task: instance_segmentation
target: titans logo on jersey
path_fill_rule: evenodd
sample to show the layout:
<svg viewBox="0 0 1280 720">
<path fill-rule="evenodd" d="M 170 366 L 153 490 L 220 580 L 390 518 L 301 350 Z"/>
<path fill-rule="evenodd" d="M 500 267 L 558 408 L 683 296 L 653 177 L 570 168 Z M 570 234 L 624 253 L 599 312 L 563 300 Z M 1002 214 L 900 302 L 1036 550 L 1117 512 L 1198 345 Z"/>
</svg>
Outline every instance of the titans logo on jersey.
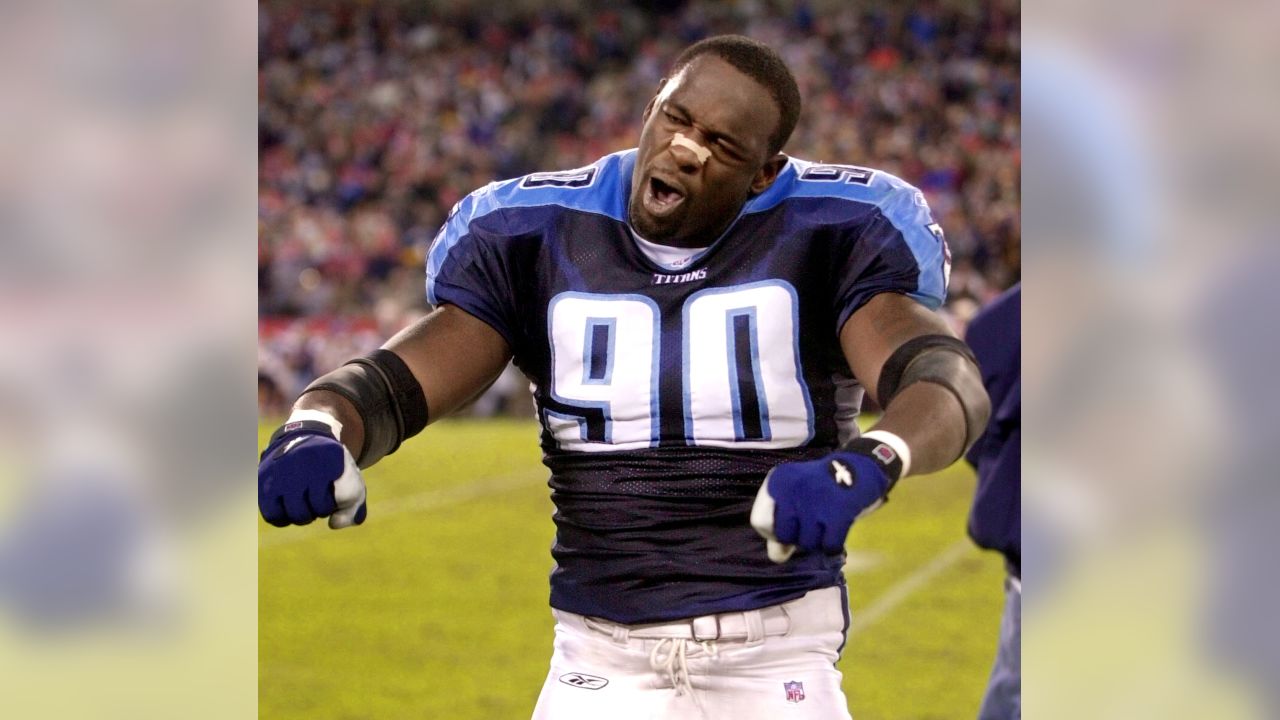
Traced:
<svg viewBox="0 0 1280 720">
<path fill-rule="evenodd" d="M 750 505 L 765 473 L 779 462 L 820 456 L 849 436 L 862 393 L 850 376 L 838 342 L 838 332 L 850 314 L 879 292 L 901 292 L 935 309 L 945 296 L 946 243 L 919 191 L 894 176 L 866 168 L 790 160 L 773 187 L 750 200 L 735 221 L 707 250 L 676 271 L 657 266 L 637 247 L 625 218 L 635 151 L 609 155 L 589 167 L 490 184 L 459 202 L 433 243 L 427 258 L 427 291 L 431 304 L 454 304 L 493 327 L 509 342 L 517 364 L 533 383 L 556 511 L 557 534 L 551 603 L 557 608 L 625 623 L 651 622 L 765 606 L 842 582 L 842 556 L 804 555 L 774 566 L 748 522 Z"/>
</svg>

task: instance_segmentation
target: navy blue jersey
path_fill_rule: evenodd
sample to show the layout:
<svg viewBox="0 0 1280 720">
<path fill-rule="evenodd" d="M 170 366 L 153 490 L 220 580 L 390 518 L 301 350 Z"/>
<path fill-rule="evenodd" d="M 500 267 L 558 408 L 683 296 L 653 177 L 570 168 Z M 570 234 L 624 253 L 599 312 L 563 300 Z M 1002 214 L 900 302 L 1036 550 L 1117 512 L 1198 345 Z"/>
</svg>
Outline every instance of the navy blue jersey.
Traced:
<svg viewBox="0 0 1280 720">
<path fill-rule="evenodd" d="M 820 456 L 857 431 L 852 422 L 862 395 L 839 348 L 838 332 L 850 314 L 879 292 L 902 293 L 936 309 L 945 295 L 947 251 L 921 193 L 894 176 L 864 168 L 790 160 L 771 189 L 751 199 L 721 237 L 679 271 L 665 270 L 640 252 L 625 220 L 635 152 L 626 150 L 574 171 L 535 174 L 488 185 L 457 205 L 427 254 L 427 291 L 431 304 L 453 304 L 489 324 L 510 343 L 517 366 L 532 380 L 557 527 L 550 603 L 556 608 L 624 623 L 643 623 L 766 606 L 842 582 L 843 555 L 801 555 L 780 566 L 767 561 L 764 542 L 748 524 L 749 509 L 766 472 L 779 462 Z"/>
<path fill-rule="evenodd" d="M 985 386 L 991 399 L 992 413 L 987 429 L 970 450 L 967 457 L 977 470 L 978 481 L 969 521 L 969 534 L 980 547 L 999 551 L 1006 557 L 1011 573 L 1020 577 L 1021 534 L 1020 519 L 1021 442 L 1020 431 L 1020 316 L 1020 283 L 985 307 L 972 321 L 965 337 L 977 357 Z"/>
</svg>

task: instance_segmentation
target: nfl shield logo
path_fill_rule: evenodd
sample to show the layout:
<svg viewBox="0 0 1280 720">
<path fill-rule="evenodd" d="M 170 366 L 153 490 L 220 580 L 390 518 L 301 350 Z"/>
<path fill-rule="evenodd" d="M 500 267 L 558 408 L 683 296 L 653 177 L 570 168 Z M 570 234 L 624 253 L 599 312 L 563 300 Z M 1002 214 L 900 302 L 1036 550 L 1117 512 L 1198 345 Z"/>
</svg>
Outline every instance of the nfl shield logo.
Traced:
<svg viewBox="0 0 1280 720">
<path fill-rule="evenodd" d="M 805 697 L 803 683 L 795 680 L 790 682 L 784 682 L 784 689 L 786 693 L 786 698 L 788 702 L 795 703 L 801 702 Z"/>
</svg>

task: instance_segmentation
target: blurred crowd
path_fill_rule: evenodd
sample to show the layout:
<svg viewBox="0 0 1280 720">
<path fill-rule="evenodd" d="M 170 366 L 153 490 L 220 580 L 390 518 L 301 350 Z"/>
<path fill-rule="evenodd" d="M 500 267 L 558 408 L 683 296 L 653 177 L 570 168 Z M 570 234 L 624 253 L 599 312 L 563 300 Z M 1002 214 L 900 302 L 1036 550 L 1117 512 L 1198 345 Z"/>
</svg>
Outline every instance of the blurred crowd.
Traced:
<svg viewBox="0 0 1280 720">
<path fill-rule="evenodd" d="M 799 80 L 804 102 L 800 125 L 784 151 L 806 159 L 871 166 L 893 172 L 923 189 L 948 238 L 954 260 L 948 310 L 958 324 L 995 293 L 1017 281 L 1020 273 L 1019 9 L 1016 1 L 891 3 L 739 2 L 672 1 L 596 8 L 522 9 L 520 5 L 463 4 L 443 9 L 428 3 L 367 3 L 339 0 L 319 3 L 271 2 L 259 5 L 259 309 L 273 324 L 260 341 L 260 397 L 291 396 L 309 380 L 355 353 L 365 352 L 425 308 L 422 257 L 452 204 L 482 185 L 534 171 L 573 168 L 636 143 L 642 110 L 672 59 L 688 44 L 709 35 L 735 31 L 765 41 L 782 53 Z M 345 316 L 372 317 L 378 332 L 349 333 Z M 305 332 L 302 318 L 336 318 Z"/>
</svg>

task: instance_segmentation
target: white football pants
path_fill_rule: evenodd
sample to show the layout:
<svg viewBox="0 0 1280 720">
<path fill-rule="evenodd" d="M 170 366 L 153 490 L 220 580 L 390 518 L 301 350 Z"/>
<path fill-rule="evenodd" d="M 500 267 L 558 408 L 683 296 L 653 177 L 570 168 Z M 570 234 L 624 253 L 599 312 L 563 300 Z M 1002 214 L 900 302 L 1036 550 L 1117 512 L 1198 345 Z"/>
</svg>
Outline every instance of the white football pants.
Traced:
<svg viewBox="0 0 1280 720">
<path fill-rule="evenodd" d="M 847 628 L 847 600 L 841 587 L 813 591 L 796 600 L 755 611 L 722 614 L 663 624 L 626 626 L 556 610 L 555 643 L 550 670 L 533 715 L 533 720 L 775 720 L 779 719 L 850 720 L 847 703 L 841 688 L 841 674 L 835 667 Z"/>
</svg>

